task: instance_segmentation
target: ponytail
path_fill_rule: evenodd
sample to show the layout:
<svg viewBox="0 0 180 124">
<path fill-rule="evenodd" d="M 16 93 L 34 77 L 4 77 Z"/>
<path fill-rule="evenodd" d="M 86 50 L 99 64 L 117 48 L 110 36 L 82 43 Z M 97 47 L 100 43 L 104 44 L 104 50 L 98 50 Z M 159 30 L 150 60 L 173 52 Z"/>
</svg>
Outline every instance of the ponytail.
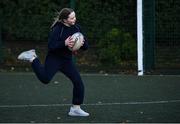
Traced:
<svg viewBox="0 0 180 124">
<path fill-rule="evenodd" d="M 52 29 L 56 24 L 56 23 L 61 22 L 63 22 L 65 18 L 66 19 L 67 19 L 70 13 L 74 11 L 73 9 L 69 8 L 64 8 L 59 12 L 57 12 L 57 16 L 55 17 L 53 22 L 51 26 Z"/>
</svg>

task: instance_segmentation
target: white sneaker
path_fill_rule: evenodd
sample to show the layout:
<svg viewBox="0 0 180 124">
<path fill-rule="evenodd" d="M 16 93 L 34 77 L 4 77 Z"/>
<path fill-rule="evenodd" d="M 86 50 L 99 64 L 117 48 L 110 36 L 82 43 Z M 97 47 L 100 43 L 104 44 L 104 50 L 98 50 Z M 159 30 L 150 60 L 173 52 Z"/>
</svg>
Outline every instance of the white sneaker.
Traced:
<svg viewBox="0 0 180 124">
<path fill-rule="evenodd" d="M 84 111 L 79 107 L 80 108 L 75 108 L 71 107 L 69 112 L 68 115 L 71 116 L 82 116 L 86 117 L 84 116 L 89 116 L 89 113 L 88 113 Z"/>
<path fill-rule="evenodd" d="M 18 57 L 19 60 L 23 60 L 32 62 L 34 59 L 34 58 L 38 57 L 37 56 L 34 49 L 31 50 L 22 52 Z"/>
</svg>

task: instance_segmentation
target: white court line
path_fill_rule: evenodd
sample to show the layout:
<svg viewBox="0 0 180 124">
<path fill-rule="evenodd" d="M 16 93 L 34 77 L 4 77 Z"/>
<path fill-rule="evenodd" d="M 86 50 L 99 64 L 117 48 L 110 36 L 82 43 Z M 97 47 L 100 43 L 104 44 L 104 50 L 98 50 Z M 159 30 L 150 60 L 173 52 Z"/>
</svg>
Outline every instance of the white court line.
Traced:
<svg viewBox="0 0 180 124">
<path fill-rule="evenodd" d="M 180 102 L 180 100 L 169 100 L 167 101 L 152 101 L 136 102 L 130 102 L 114 103 L 95 103 L 83 104 L 83 106 L 104 106 L 119 105 L 136 105 L 151 104 L 157 104 L 172 103 L 176 103 Z M 28 104 L 30 105 L 0 105 L 0 108 L 18 108 L 33 107 L 58 107 L 67 106 L 71 106 L 71 104 L 32 104 L 34 105 Z"/>
<path fill-rule="evenodd" d="M 134 74 L 119 74 L 107 73 L 103 74 L 97 73 L 81 73 L 82 76 L 98 76 L 113 77 L 111 76 L 115 77 L 124 76 L 122 77 L 126 76 L 126 77 L 130 76 L 134 77 L 138 77 L 138 75 Z M 20 76 L 25 75 L 29 75 L 27 76 L 31 75 L 31 76 L 35 75 L 34 72 L 0 72 L 0 76 L 3 75 L 22 75 Z M 180 75 L 168 75 L 170 74 L 166 75 L 161 74 L 157 75 L 153 74 L 151 75 L 143 75 L 143 77 L 165 77 L 163 76 L 168 77 L 180 77 Z M 60 72 L 59 72 L 55 75 L 64 75 Z"/>
</svg>

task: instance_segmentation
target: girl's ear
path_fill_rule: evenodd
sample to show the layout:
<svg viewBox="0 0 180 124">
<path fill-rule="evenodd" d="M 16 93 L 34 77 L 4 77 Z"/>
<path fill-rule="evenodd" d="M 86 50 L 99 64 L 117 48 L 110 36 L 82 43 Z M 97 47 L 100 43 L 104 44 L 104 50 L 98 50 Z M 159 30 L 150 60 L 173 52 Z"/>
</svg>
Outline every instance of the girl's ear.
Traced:
<svg viewBox="0 0 180 124">
<path fill-rule="evenodd" d="M 66 19 L 61 20 L 66 23 L 67 22 Z"/>
</svg>

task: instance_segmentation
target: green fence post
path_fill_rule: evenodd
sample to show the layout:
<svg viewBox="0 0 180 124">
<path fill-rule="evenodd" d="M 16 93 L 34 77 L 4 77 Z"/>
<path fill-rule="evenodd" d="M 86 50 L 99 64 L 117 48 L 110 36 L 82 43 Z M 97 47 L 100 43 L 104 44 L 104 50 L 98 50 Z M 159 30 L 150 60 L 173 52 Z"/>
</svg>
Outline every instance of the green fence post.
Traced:
<svg viewBox="0 0 180 124">
<path fill-rule="evenodd" d="M 75 9 L 75 0 L 70 0 L 70 7 L 73 9 Z"/>
<path fill-rule="evenodd" d="M 154 56 L 155 52 L 155 0 L 143 0 L 143 31 L 144 35 L 143 33 L 144 41 L 143 39 L 144 45 L 143 44 L 144 48 L 143 50 L 144 52 L 144 68 L 145 72 L 151 71 L 154 67 L 155 63 L 155 54 Z"/>
<path fill-rule="evenodd" d="M 3 60 L 3 53 L 2 40 L 2 12 L 0 10 L 0 64 Z"/>
<path fill-rule="evenodd" d="M 75 0 L 70 0 L 70 7 L 73 9 L 75 9 Z M 73 55 L 73 60 L 75 64 L 77 60 L 76 59 L 75 55 Z"/>
</svg>

